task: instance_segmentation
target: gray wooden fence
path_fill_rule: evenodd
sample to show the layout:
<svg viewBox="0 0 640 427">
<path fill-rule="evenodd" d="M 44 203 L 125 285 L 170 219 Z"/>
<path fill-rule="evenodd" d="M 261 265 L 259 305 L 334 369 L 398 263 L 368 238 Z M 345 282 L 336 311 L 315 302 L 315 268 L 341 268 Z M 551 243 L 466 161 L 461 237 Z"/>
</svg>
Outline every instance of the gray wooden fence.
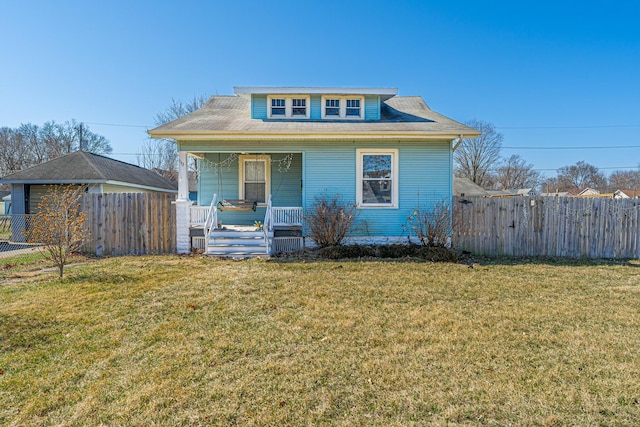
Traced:
<svg viewBox="0 0 640 427">
<path fill-rule="evenodd" d="M 85 248 L 88 252 L 93 253 L 99 256 L 110 255 L 176 253 L 176 229 L 175 206 L 171 202 L 175 200 L 175 195 L 166 193 L 135 193 L 117 194 L 86 194 L 81 197 L 81 209 L 87 213 L 86 223 L 90 233 L 88 242 Z"/>
<path fill-rule="evenodd" d="M 519 197 L 507 198 L 453 197 L 453 232 L 452 243 L 455 249 L 468 251 L 477 255 L 502 256 L 541 256 L 583 258 L 616 258 L 623 259 L 640 258 L 640 199 L 571 198 L 567 197 Z"/>
</svg>

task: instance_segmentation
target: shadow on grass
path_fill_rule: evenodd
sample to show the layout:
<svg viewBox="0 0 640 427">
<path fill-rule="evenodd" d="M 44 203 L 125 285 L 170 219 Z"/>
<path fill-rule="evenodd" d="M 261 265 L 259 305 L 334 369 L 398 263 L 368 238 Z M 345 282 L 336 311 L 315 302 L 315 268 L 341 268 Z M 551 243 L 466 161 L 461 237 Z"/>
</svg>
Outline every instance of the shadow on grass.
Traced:
<svg viewBox="0 0 640 427">
<path fill-rule="evenodd" d="M 465 263 L 471 264 L 473 263 L 483 265 L 534 265 L 563 266 L 575 266 L 580 267 L 617 265 L 640 268 L 640 260 L 636 259 L 598 259 L 576 258 L 544 257 L 491 257 L 466 255 L 464 259 Z"/>
<path fill-rule="evenodd" d="M 367 261 L 384 262 L 410 262 L 419 263 L 432 262 L 474 265 L 537 265 L 560 266 L 596 266 L 619 265 L 640 268 L 640 259 L 598 259 L 522 256 L 524 257 L 499 257 L 475 256 L 465 252 L 460 253 L 449 249 L 439 248 L 426 248 L 414 247 L 409 252 L 405 249 L 413 247 L 406 245 L 372 246 L 364 246 L 353 245 L 320 249 L 314 248 L 293 254 L 285 254 L 272 258 L 269 262 L 279 263 L 300 262 L 328 262 L 335 261 L 346 262 L 350 261 L 359 262 Z"/>
</svg>

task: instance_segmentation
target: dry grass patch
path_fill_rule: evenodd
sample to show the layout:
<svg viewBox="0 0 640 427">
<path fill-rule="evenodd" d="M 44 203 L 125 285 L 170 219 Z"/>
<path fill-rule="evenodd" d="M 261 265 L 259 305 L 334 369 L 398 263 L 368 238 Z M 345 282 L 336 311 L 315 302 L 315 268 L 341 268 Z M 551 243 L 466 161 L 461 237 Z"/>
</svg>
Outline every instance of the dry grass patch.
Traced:
<svg viewBox="0 0 640 427">
<path fill-rule="evenodd" d="M 0 402 L 0 425 L 422 425 L 426 424 L 633 425 L 640 415 L 640 337 L 640 264 L 581 264 L 467 265 L 396 262 L 233 262 L 194 257 L 128 257 L 108 259 L 72 269 L 65 280 L 30 280 L 0 288 Z"/>
</svg>

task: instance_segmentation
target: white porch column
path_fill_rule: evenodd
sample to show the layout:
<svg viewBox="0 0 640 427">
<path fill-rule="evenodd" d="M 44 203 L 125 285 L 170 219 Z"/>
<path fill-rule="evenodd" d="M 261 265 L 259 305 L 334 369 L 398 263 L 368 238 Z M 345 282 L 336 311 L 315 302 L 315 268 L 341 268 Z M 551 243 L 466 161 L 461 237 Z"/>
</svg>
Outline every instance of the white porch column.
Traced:
<svg viewBox="0 0 640 427">
<path fill-rule="evenodd" d="M 179 151 L 178 189 L 178 195 L 177 199 L 174 203 L 176 206 L 176 249 L 178 254 L 182 254 L 189 253 L 191 248 L 191 244 L 189 232 L 190 222 L 190 207 L 193 203 L 189 200 L 188 179 L 188 169 L 187 152 L 183 151 Z"/>
<path fill-rule="evenodd" d="M 189 201 L 188 176 L 188 165 L 187 152 L 183 151 L 179 151 L 179 160 L 178 183 L 178 194 L 177 201 Z"/>
</svg>

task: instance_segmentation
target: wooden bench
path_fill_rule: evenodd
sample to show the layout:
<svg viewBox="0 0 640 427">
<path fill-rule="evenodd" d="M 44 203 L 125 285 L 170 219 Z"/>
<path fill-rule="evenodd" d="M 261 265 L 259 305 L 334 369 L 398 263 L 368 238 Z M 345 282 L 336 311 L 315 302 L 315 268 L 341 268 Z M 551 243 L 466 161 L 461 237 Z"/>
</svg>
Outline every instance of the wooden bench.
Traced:
<svg viewBox="0 0 640 427">
<path fill-rule="evenodd" d="M 228 210 L 247 211 L 249 210 L 256 211 L 257 201 L 253 200 L 237 199 L 226 199 L 218 202 L 218 207 L 221 211 Z"/>
</svg>

